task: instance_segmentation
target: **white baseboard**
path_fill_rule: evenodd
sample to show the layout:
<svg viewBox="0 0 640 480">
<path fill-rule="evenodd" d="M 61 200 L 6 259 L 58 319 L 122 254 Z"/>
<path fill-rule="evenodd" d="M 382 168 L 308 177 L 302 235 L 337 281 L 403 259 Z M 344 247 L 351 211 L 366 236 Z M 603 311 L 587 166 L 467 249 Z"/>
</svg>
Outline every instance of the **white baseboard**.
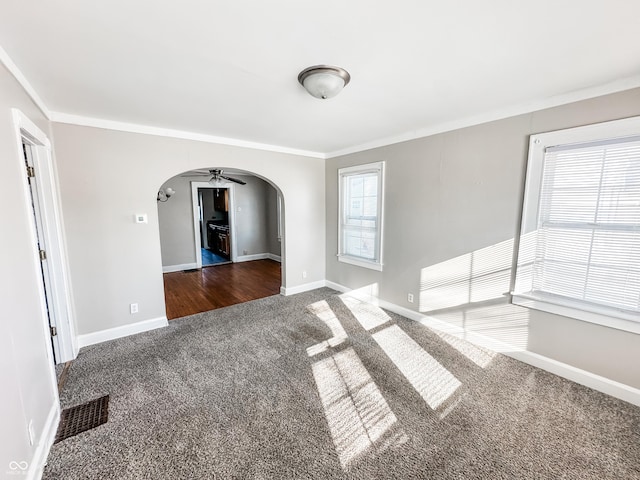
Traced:
<svg viewBox="0 0 640 480">
<path fill-rule="evenodd" d="M 261 253 L 257 254 L 254 254 L 237 256 L 235 260 L 236 263 L 243 262 L 265 259 L 267 259 L 268 258 L 266 253 Z"/>
<path fill-rule="evenodd" d="M 349 295 L 358 299 L 372 304 L 388 310 L 410 319 L 418 321 L 426 318 L 424 315 L 393 303 L 382 300 L 377 297 L 366 288 L 353 290 L 349 288 L 331 281 L 325 281 L 325 286 L 343 293 L 349 293 Z"/>
<path fill-rule="evenodd" d="M 26 473 L 27 480 L 36 480 L 41 478 L 46 461 L 50 450 L 54 442 L 60 417 L 60 406 L 56 396 L 56 400 L 52 406 L 47 417 L 42 433 L 38 441 L 37 446 Z"/>
<path fill-rule="evenodd" d="M 235 261 L 236 263 L 256 260 L 269 259 L 279 262 L 281 262 L 281 257 L 270 253 L 260 253 L 258 254 L 243 255 L 236 257 Z"/>
<path fill-rule="evenodd" d="M 168 319 L 164 316 L 134 323 L 95 332 L 78 336 L 78 343 L 80 348 L 91 345 L 131 335 L 164 327 L 168 325 Z"/>
<path fill-rule="evenodd" d="M 285 296 L 291 295 L 308 291 L 324 287 L 326 286 L 326 280 L 322 280 L 313 282 L 292 287 L 288 287 L 281 286 L 280 293 Z"/>
<path fill-rule="evenodd" d="M 198 268 L 197 263 L 189 263 L 185 264 L 173 265 L 168 266 L 164 266 L 162 267 L 163 273 L 169 273 L 186 270 Z"/>
<path fill-rule="evenodd" d="M 343 293 L 350 292 L 348 291 L 352 290 L 340 284 L 327 280 L 325 280 L 325 286 Z"/>
<path fill-rule="evenodd" d="M 625 401 L 640 407 L 640 390 L 632 387 L 572 366 L 538 354 L 528 351 L 515 351 L 513 352 L 501 352 L 506 355 L 523 362 L 542 369 L 585 386 Z"/>
<path fill-rule="evenodd" d="M 500 353 L 572 381 L 635 405 L 640 406 L 640 389 L 635 388 L 538 354 L 530 351 L 509 349 L 507 344 L 501 344 Z M 455 329 L 461 329 L 440 320 L 380 299 L 376 297 L 366 289 L 352 290 L 342 285 L 326 280 L 325 286 L 375 305 L 438 330 L 444 330 L 455 335 Z M 478 339 L 481 346 L 502 343 L 493 339 L 478 334 L 471 331 L 465 338 L 470 341 L 474 341 L 474 337 Z"/>
</svg>

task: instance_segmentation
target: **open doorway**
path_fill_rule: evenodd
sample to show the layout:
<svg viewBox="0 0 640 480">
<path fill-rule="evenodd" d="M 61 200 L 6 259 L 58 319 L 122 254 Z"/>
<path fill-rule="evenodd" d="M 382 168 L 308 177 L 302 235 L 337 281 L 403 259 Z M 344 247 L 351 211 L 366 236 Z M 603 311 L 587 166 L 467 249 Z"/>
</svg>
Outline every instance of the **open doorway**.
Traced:
<svg viewBox="0 0 640 480">
<path fill-rule="evenodd" d="M 226 179 L 210 181 L 211 176 L 201 174 L 211 170 L 195 170 L 176 175 L 162 185 L 159 192 L 158 211 L 167 318 L 171 319 L 264 297 L 279 294 L 282 286 L 282 271 L 284 232 L 282 227 L 283 205 L 279 190 L 265 179 L 246 171 L 225 170 L 223 174 L 241 182 L 231 182 Z M 214 253 L 216 262 L 211 262 L 207 257 Z M 170 192 L 172 196 L 167 200 L 165 192 Z"/>
<path fill-rule="evenodd" d="M 235 183 L 217 183 L 214 187 L 208 182 L 191 181 L 194 242 L 194 249 L 196 256 L 196 268 L 200 268 L 224 264 L 237 261 L 236 243 L 235 206 Z"/>
<path fill-rule="evenodd" d="M 225 264 L 231 262 L 230 221 L 229 217 L 230 205 L 230 188 L 203 187 L 197 189 L 197 210 L 199 214 L 199 229 L 194 229 L 199 236 L 201 243 L 200 254 L 202 267 Z"/>
</svg>

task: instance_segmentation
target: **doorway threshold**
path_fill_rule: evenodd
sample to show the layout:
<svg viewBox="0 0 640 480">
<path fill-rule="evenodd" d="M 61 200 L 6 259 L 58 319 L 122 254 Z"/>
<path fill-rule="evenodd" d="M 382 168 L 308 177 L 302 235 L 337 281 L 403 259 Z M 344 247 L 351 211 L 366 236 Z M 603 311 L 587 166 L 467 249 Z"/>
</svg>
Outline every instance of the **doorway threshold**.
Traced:
<svg viewBox="0 0 640 480">
<path fill-rule="evenodd" d="M 227 265 L 232 263 L 234 262 L 228 261 L 221 261 L 223 262 L 218 262 L 211 264 L 207 265 L 203 265 L 203 268 L 214 267 L 223 265 Z"/>
</svg>

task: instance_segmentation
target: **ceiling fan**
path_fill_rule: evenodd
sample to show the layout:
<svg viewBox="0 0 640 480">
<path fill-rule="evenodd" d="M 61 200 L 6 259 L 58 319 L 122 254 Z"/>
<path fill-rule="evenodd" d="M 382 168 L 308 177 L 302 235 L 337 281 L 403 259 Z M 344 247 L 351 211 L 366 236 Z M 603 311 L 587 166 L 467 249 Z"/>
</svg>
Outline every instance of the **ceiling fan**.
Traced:
<svg viewBox="0 0 640 480">
<path fill-rule="evenodd" d="M 184 176 L 211 176 L 210 183 L 221 183 L 222 179 L 237 183 L 241 185 L 246 185 L 245 181 L 232 177 L 222 175 L 223 170 L 219 169 L 211 169 L 206 172 L 201 170 Z"/>
</svg>

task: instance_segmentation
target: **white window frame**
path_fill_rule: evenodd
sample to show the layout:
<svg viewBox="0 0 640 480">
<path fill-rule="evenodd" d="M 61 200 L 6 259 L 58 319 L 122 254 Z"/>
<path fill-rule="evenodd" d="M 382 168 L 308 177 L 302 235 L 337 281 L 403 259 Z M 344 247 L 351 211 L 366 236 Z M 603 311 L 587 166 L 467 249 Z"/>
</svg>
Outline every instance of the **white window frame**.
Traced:
<svg viewBox="0 0 640 480">
<path fill-rule="evenodd" d="M 383 271 L 383 244 L 384 206 L 384 191 L 385 177 L 384 173 L 385 161 L 372 163 L 342 168 L 338 170 L 338 186 L 339 204 L 338 227 L 338 253 L 337 257 L 339 261 L 345 263 L 379 271 Z M 376 233 L 376 260 L 372 261 L 364 258 L 346 254 L 344 251 L 343 227 L 345 211 L 345 193 L 343 185 L 345 177 L 371 172 L 378 172 L 378 185 L 377 208 L 378 219 Z"/>
<path fill-rule="evenodd" d="M 525 238 L 537 229 L 538 213 L 543 177 L 543 172 L 546 148 L 555 146 L 575 144 L 640 135 L 640 116 L 631 118 L 540 134 L 531 136 L 530 140 L 522 220 L 515 289 L 512 293 L 512 303 L 522 306 L 634 333 L 640 333 L 640 318 L 632 312 L 620 310 L 611 307 L 599 306 L 575 300 L 527 291 L 518 285 L 522 275 L 522 270 L 528 261 L 523 254 Z"/>
</svg>

